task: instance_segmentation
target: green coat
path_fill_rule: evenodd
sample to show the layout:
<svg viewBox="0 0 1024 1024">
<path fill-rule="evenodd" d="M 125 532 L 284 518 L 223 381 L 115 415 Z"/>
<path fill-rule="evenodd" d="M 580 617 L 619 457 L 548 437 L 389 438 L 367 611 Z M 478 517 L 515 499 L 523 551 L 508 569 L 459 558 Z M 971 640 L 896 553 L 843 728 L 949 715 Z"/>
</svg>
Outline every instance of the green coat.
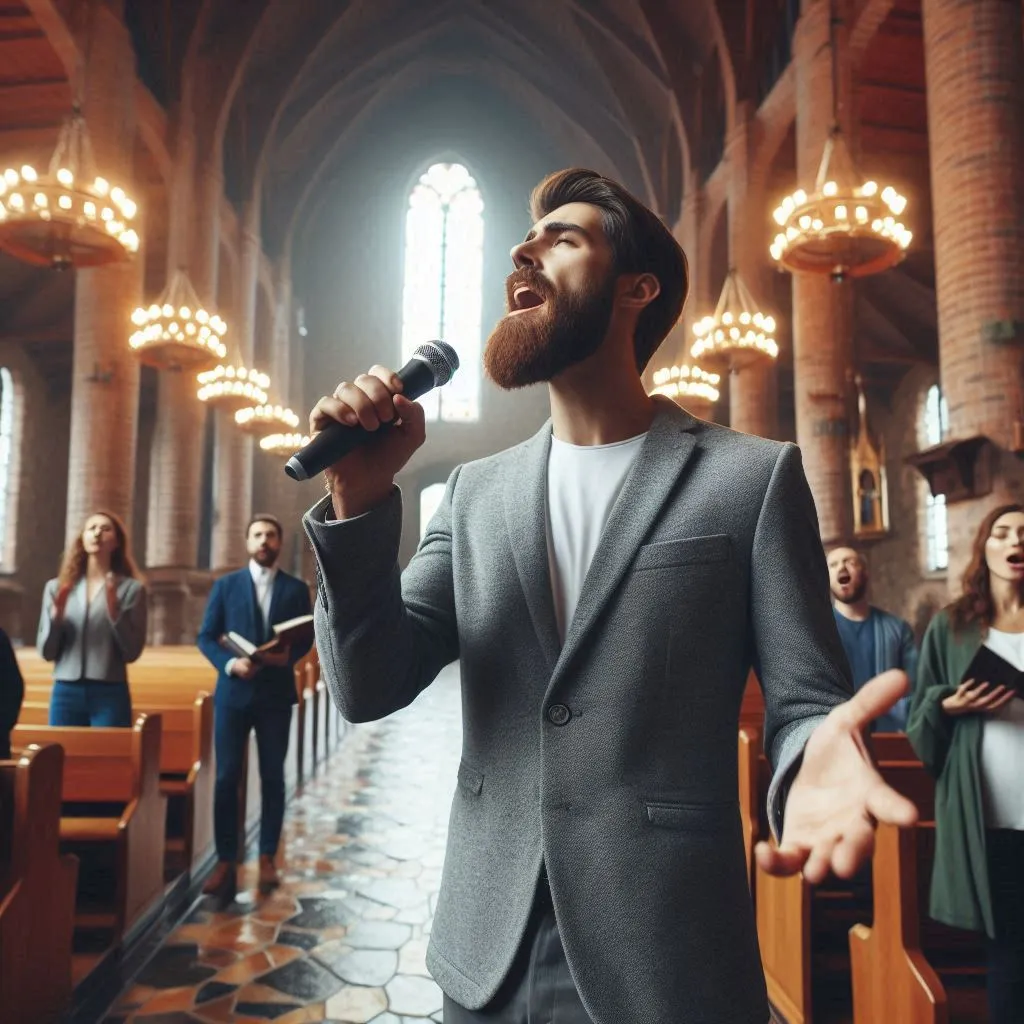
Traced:
<svg viewBox="0 0 1024 1024">
<path fill-rule="evenodd" d="M 985 932 L 991 937 L 995 936 L 986 855 L 986 841 L 980 759 L 983 718 L 979 713 L 952 718 L 942 710 L 941 701 L 954 692 L 983 640 L 981 625 L 975 623 L 954 632 L 946 608 L 933 618 L 924 637 L 907 729 L 908 738 L 927 769 L 936 779 L 935 825 L 936 845 L 930 896 L 930 916 L 936 920 L 955 927 Z"/>
</svg>

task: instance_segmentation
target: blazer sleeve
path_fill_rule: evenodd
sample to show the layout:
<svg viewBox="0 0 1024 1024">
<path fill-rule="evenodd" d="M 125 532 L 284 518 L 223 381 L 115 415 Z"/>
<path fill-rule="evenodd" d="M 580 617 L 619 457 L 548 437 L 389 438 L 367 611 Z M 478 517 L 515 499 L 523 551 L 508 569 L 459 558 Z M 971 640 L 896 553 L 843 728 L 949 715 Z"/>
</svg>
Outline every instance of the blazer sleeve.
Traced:
<svg viewBox="0 0 1024 1024">
<path fill-rule="evenodd" d="M 932 618 L 923 640 L 907 728 L 907 734 L 912 746 L 929 772 L 936 777 L 941 774 L 951 745 L 955 723 L 944 711 L 941 705 L 945 698 L 955 692 L 956 686 L 949 678 L 946 659 L 948 643 L 948 614 L 944 610 Z"/>
<path fill-rule="evenodd" d="M 70 632 L 69 623 L 64 619 L 57 621 L 52 620 L 51 612 L 58 586 L 58 581 L 54 579 L 47 582 L 44 589 L 37 635 L 37 649 L 41 657 L 48 662 L 56 662 L 60 657 Z"/>
<path fill-rule="evenodd" d="M 784 799 L 809 736 L 833 708 L 851 697 L 854 689 L 830 601 L 827 569 L 819 535 L 815 506 L 802 467 L 799 448 L 787 443 L 779 453 L 760 511 L 751 554 L 751 615 L 754 667 L 762 686 L 765 703 L 764 748 L 774 769 L 768 795 L 768 820 L 777 839 L 781 834 Z"/>
<path fill-rule="evenodd" d="M 225 590 L 225 578 L 223 577 L 215 581 L 210 593 L 197 640 L 198 647 L 203 654 L 220 673 L 225 673 L 229 662 L 233 660 L 231 654 L 221 646 L 219 641 L 226 629 L 224 588 Z"/>
<path fill-rule="evenodd" d="M 9 732 L 17 722 L 24 697 L 24 683 L 18 662 L 9 638 L 5 631 L 0 630 L 0 733 Z"/>
<path fill-rule="evenodd" d="M 295 593 L 292 613 L 294 617 L 310 614 L 312 610 L 308 587 L 304 581 L 296 578 L 294 583 Z M 312 639 L 306 643 L 292 646 L 289 655 L 289 666 L 294 667 L 297 662 L 306 655 L 313 645 Z"/>
<path fill-rule="evenodd" d="M 318 597 L 314 611 L 316 640 L 321 660 L 321 671 L 343 716 L 351 722 L 376 721 L 409 704 L 459 653 L 452 565 L 452 510 L 460 468 L 449 479 L 443 499 L 405 573 L 399 573 L 398 554 L 402 522 L 401 492 L 396 486 L 382 506 L 354 519 L 329 523 L 330 497 L 321 500 L 304 518 L 304 525 L 317 557 Z"/>
<path fill-rule="evenodd" d="M 139 658 L 145 646 L 148 622 L 146 589 L 140 581 L 131 579 L 120 597 L 117 618 L 108 618 L 117 644 L 125 663 L 132 663 Z"/>
</svg>

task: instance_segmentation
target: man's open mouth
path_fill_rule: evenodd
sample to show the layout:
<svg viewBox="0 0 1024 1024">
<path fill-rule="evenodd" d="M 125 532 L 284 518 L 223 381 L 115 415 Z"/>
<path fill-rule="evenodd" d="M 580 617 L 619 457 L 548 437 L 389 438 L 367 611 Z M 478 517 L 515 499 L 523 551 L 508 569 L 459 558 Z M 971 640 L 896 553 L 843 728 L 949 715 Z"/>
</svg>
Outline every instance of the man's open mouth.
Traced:
<svg viewBox="0 0 1024 1024">
<path fill-rule="evenodd" d="M 851 574 L 843 572 L 837 576 L 837 581 L 840 585 L 844 586 L 848 584 L 851 580 Z"/>
<path fill-rule="evenodd" d="M 542 306 L 546 300 L 542 295 L 525 285 L 519 285 L 514 289 L 509 310 L 510 315 L 519 313 Z"/>
</svg>

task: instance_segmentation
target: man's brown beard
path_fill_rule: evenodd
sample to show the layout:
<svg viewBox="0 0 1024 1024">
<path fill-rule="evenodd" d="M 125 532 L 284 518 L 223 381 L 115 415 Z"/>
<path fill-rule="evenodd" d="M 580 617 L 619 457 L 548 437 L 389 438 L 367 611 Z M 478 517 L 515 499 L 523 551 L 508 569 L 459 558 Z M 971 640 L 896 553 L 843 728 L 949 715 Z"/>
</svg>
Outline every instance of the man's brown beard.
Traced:
<svg viewBox="0 0 1024 1024">
<path fill-rule="evenodd" d="M 558 294 L 543 275 L 530 266 L 516 270 L 506 281 L 507 307 L 511 311 L 515 289 L 524 284 L 546 301 L 538 310 L 501 318 L 487 341 L 483 358 L 486 374 L 501 388 L 509 390 L 549 381 L 565 370 L 591 356 L 600 346 L 606 336 L 613 309 L 616 274 L 612 273 L 588 291 Z"/>
</svg>

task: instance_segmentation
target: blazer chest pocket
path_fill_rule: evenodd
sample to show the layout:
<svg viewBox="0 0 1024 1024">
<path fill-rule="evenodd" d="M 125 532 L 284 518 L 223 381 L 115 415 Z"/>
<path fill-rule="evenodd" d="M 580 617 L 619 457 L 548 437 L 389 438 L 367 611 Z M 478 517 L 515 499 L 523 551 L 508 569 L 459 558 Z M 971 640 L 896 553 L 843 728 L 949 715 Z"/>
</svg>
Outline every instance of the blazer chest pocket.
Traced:
<svg viewBox="0 0 1024 1024">
<path fill-rule="evenodd" d="M 476 796 L 480 794 L 482 789 L 484 777 L 483 773 L 477 770 L 464 762 L 459 765 L 458 776 L 457 775 L 459 786 L 469 794 Z"/>
<path fill-rule="evenodd" d="M 719 831 L 727 828 L 737 819 L 738 811 L 737 803 L 729 802 L 705 803 L 685 803 L 651 800 L 644 800 L 646 817 L 650 825 L 660 828 L 692 832 Z"/>
<path fill-rule="evenodd" d="M 642 546 L 634 563 L 634 571 L 726 562 L 732 557 L 732 541 L 728 535 L 711 535 L 707 536 L 687 538 L 650 543 Z"/>
</svg>

